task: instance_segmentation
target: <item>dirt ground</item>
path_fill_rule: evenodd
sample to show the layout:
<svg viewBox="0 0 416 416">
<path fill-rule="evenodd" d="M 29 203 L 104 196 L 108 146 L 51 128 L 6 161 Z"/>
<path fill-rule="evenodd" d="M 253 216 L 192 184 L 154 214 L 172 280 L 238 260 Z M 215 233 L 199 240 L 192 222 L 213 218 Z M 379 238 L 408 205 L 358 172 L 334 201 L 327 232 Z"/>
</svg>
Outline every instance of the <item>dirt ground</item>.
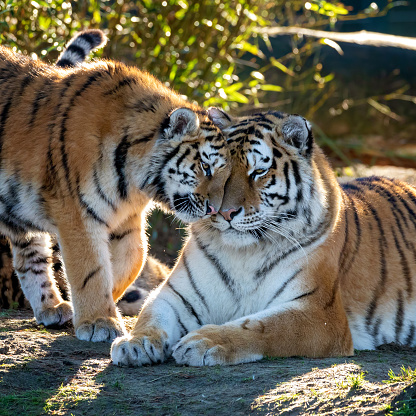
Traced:
<svg viewBox="0 0 416 416">
<path fill-rule="evenodd" d="M 394 413 L 398 415 L 416 415 L 416 372 L 402 372 L 401 367 L 414 368 L 416 361 L 416 349 L 403 351 L 391 346 L 375 351 L 357 352 L 353 358 L 317 359 L 292 358 L 282 359 L 265 359 L 257 363 L 226 367 L 196 368 L 178 366 L 172 361 L 161 365 L 139 368 L 119 368 L 111 364 L 109 357 L 110 344 L 82 342 L 74 338 L 72 328 L 64 330 L 50 330 L 36 324 L 30 311 L 3 311 L 1 317 L 0 348 L 0 415 L 121 415 L 320 415 L 385 415 L 387 410 L 410 407 L 409 413 Z M 398 377 L 388 376 L 391 369 Z M 126 323 L 132 325 L 134 319 L 129 318 Z"/>
<path fill-rule="evenodd" d="M 36 324 L 31 311 L 0 310 L 0 416 L 75 415 L 101 416 L 114 415 L 181 415 L 185 416 L 210 415 L 220 416 L 243 415 L 377 415 L 416 416 L 416 349 L 400 349 L 390 344 L 376 351 L 357 351 L 355 356 L 350 358 L 313 359 L 295 358 L 265 359 L 256 363 L 225 367 L 195 368 L 179 366 L 173 361 L 164 364 L 136 369 L 130 368 L 119 368 L 111 364 L 109 357 L 110 344 L 85 342 L 75 339 L 72 328 L 61 330 L 50 330 Z M 347 176 L 377 174 L 398 177 L 416 183 L 416 171 L 397 168 L 366 169 L 363 165 L 357 171 L 345 170 Z M 133 326 L 134 318 L 125 318 L 127 327 Z"/>
</svg>

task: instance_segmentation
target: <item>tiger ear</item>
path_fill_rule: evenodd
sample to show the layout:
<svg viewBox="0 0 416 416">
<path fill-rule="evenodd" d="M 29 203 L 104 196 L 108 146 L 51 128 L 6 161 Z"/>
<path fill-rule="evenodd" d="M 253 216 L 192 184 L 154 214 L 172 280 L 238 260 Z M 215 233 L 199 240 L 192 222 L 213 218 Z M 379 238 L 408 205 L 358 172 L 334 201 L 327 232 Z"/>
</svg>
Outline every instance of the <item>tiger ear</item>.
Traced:
<svg viewBox="0 0 416 416">
<path fill-rule="evenodd" d="M 229 126 L 231 123 L 232 125 L 232 120 L 230 116 L 220 109 L 216 107 L 209 107 L 207 111 L 208 115 L 210 119 L 216 126 L 222 130 Z"/>
<path fill-rule="evenodd" d="M 314 140 L 312 132 L 311 125 L 307 120 L 302 117 L 298 115 L 293 115 L 285 120 L 281 128 L 281 132 L 285 141 L 299 149 L 300 153 L 305 156 L 309 156 L 311 154 Z"/>
<path fill-rule="evenodd" d="M 186 108 L 178 108 L 173 111 L 166 119 L 162 126 L 162 136 L 167 139 L 177 141 L 181 141 L 186 135 L 190 135 L 195 134 L 199 127 L 199 119 L 196 113 L 190 109 Z"/>
</svg>

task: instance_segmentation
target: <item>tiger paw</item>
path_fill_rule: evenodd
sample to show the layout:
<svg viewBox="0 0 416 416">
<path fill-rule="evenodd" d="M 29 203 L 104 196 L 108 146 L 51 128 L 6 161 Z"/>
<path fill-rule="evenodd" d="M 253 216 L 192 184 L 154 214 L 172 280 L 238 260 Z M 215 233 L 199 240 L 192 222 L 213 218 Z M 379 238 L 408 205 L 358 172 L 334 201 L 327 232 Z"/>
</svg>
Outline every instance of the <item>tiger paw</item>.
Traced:
<svg viewBox="0 0 416 416">
<path fill-rule="evenodd" d="M 172 355 L 178 364 L 193 366 L 210 366 L 220 364 L 228 364 L 227 359 L 227 352 L 225 348 L 211 339 L 203 335 L 198 333 L 200 331 L 193 331 L 181 339 L 179 343 L 174 348 Z"/>
<path fill-rule="evenodd" d="M 75 329 L 75 334 L 78 339 L 86 341 L 99 342 L 112 342 L 116 338 L 124 335 L 126 332 L 124 325 L 121 319 L 109 317 L 105 318 L 99 318 L 92 322 L 88 321 L 81 322 Z"/>
<path fill-rule="evenodd" d="M 64 326 L 67 322 L 71 320 L 73 315 L 72 307 L 71 302 L 63 301 L 57 305 L 53 307 L 46 308 L 35 314 L 35 316 L 37 323 L 42 324 L 46 327 L 60 327 Z"/>
<path fill-rule="evenodd" d="M 178 364 L 196 366 L 229 365 L 255 361 L 262 358 L 262 354 L 253 351 L 252 339 L 248 339 L 244 340 L 239 333 L 239 329 L 235 327 L 228 327 L 224 325 L 219 326 L 215 325 L 205 325 L 199 329 L 191 332 L 185 336 L 174 346 L 172 355 Z M 234 339 L 239 341 L 238 344 L 233 342 Z"/>
<path fill-rule="evenodd" d="M 169 347 L 166 341 L 166 335 L 163 331 L 153 330 L 146 335 L 138 337 L 133 337 L 130 335 L 118 338 L 113 343 L 111 349 L 111 357 L 114 365 L 139 367 L 140 366 L 163 362 L 169 354 Z"/>
</svg>

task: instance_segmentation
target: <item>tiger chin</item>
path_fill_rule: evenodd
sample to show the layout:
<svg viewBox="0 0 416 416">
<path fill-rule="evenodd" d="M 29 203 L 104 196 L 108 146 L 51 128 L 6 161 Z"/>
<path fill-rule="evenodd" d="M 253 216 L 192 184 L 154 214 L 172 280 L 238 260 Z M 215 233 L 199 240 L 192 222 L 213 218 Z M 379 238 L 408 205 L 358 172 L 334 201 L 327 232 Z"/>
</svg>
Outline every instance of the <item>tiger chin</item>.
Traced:
<svg viewBox="0 0 416 416">
<path fill-rule="evenodd" d="M 193 224 L 190 237 L 169 279 L 149 297 L 131 334 L 114 341 L 111 354 L 114 364 L 133 366 L 162 362 L 172 355 L 178 364 L 197 366 L 251 362 L 266 356 L 291 356 L 324 357 L 353 355 L 354 349 L 373 349 L 382 344 L 391 342 L 414 347 L 416 342 L 416 189 L 408 184 L 380 177 L 362 178 L 340 186 L 323 153 L 314 141 L 310 124 L 303 117 L 275 112 L 263 113 L 233 120 L 219 110 L 211 110 L 210 116 L 226 135 L 232 159 L 232 172 L 226 184 L 222 204 L 218 212 Z"/>
<path fill-rule="evenodd" d="M 9 238 L 13 247 L 13 263 L 23 291 L 34 312 L 37 322 L 49 326 L 63 326 L 72 316 L 77 338 L 90 341 L 110 341 L 126 332 L 115 303 L 142 269 L 147 254 L 146 213 L 152 201 L 174 212 L 185 222 L 196 221 L 219 209 L 226 179 L 229 175 L 228 152 L 223 135 L 201 108 L 191 104 L 149 74 L 115 61 L 103 60 L 79 64 L 91 49 L 102 45 L 103 37 L 101 31 L 87 31 L 78 45 L 71 43 L 55 66 L 31 59 L 0 45 L 0 159 L 0 232 Z M 53 278 L 51 241 L 50 233 L 58 236 L 70 288 L 71 303 L 63 300 Z"/>
</svg>

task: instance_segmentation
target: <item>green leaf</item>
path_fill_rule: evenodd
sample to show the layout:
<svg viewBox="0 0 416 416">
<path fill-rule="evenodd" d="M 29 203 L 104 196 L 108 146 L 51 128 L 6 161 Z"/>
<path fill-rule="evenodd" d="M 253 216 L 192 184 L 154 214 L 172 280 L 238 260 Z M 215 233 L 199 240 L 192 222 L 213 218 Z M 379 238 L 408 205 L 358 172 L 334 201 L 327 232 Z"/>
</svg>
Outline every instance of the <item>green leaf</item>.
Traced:
<svg viewBox="0 0 416 416">
<path fill-rule="evenodd" d="M 246 104 L 250 101 L 249 100 L 247 97 L 240 93 L 236 91 L 229 93 L 228 96 L 228 100 L 236 102 Z"/>
<path fill-rule="evenodd" d="M 270 91 L 281 92 L 285 90 L 281 87 L 277 85 L 268 84 L 264 84 L 260 86 L 260 89 L 264 91 Z"/>
<path fill-rule="evenodd" d="M 229 86 L 224 88 L 225 93 L 228 94 L 236 91 L 241 89 L 243 87 L 243 83 L 239 82 L 237 83 L 235 83 Z"/>
<path fill-rule="evenodd" d="M 172 82 L 175 78 L 177 71 L 178 67 L 175 63 L 172 67 L 172 68 L 169 75 L 169 80 Z"/>
<path fill-rule="evenodd" d="M 265 58 L 265 56 L 262 51 L 258 49 L 258 47 L 248 42 L 244 42 L 239 45 L 239 49 L 250 53 L 263 59 Z"/>
<path fill-rule="evenodd" d="M 284 65 L 279 61 L 273 57 L 271 57 L 270 60 L 273 66 L 277 67 L 279 69 L 283 72 L 293 77 L 295 76 L 295 73 Z"/>
</svg>

